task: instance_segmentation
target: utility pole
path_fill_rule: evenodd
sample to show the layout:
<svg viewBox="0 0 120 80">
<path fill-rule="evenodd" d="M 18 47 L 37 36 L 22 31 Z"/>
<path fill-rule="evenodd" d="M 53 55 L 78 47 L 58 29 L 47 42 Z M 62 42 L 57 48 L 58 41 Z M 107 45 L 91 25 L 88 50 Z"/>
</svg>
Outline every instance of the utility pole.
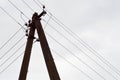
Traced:
<svg viewBox="0 0 120 80">
<path fill-rule="evenodd" d="M 57 69 L 54 62 L 50 49 L 48 43 L 44 32 L 40 21 L 41 20 L 41 16 L 42 16 L 47 13 L 43 10 L 43 12 L 39 15 L 36 13 L 34 13 L 32 19 L 32 23 L 30 24 L 31 26 L 30 25 L 30 30 L 27 43 L 24 57 L 22 65 L 21 70 L 19 77 L 19 80 L 26 80 L 27 72 L 30 58 L 31 52 L 33 41 L 35 29 L 37 29 L 37 32 L 39 37 L 40 43 L 43 53 L 43 54 L 47 68 L 50 79 L 51 80 L 60 80 L 59 73 L 58 75 Z"/>
<path fill-rule="evenodd" d="M 31 53 L 33 42 L 34 36 L 33 38 L 35 31 L 35 27 L 31 26 L 30 27 L 30 31 L 28 37 L 25 51 L 23 60 L 20 73 L 19 78 L 19 80 L 26 80 L 27 73 L 28 71 L 29 62 L 31 54 Z"/>
<path fill-rule="evenodd" d="M 50 79 L 51 80 L 60 80 L 60 78 L 55 65 L 52 55 L 50 49 L 48 45 L 48 43 L 46 39 L 46 37 L 41 24 L 40 19 L 41 18 L 37 17 L 36 18 L 34 22 L 35 26 L 37 30 L 38 35 L 40 40 L 40 42 L 42 49 L 44 57 L 48 71 Z M 38 15 L 36 12 L 36 16 Z M 42 13 L 41 12 L 41 14 L 42 14 Z"/>
</svg>

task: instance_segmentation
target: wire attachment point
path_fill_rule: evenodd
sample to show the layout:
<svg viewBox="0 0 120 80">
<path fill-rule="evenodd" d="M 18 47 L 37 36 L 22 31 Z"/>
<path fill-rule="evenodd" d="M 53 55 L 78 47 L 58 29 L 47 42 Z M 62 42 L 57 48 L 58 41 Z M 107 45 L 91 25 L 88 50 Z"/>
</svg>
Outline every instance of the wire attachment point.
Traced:
<svg viewBox="0 0 120 80">
<path fill-rule="evenodd" d="M 40 18 L 40 17 L 45 15 L 46 14 L 48 13 L 45 11 L 45 5 L 43 5 L 43 10 L 41 14 L 37 16 Z"/>
</svg>

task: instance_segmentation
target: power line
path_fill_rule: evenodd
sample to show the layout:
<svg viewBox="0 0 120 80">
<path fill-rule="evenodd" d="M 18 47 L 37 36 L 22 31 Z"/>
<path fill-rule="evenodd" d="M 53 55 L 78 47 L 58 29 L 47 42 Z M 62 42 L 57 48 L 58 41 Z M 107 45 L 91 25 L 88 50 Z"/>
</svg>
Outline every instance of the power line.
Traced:
<svg viewBox="0 0 120 80">
<path fill-rule="evenodd" d="M 0 6 L 1 10 L 2 10 L 13 20 L 20 26 L 23 28 L 24 31 L 26 29 L 13 17 L 4 9 L 1 7 Z"/>
<path fill-rule="evenodd" d="M 9 65 L 8 63 L 8 67 L 7 65 L 1 72 L 0 70 L 0 74 L 1 74 L 5 71 L 17 60 L 22 56 L 24 52 L 23 52 L 15 58 Z M 18 52 L 19 49 L 23 47 L 22 46 L 25 44 L 21 45 L 15 52 Z M 14 54 L 13 53 L 13 55 L 14 55 Z M 12 56 L 12 55 L 11 54 L 11 56 Z M 6 59 L 6 61 L 7 61 L 7 60 Z"/>
<path fill-rule="evenodd" d="M 20 38 L 14 45 L 1 56 L 0 55 L 0 59 L 4 58 L 5 54 L 6 56 L 17 44 L 26 36 L 24 36 Z"/>
<path fill-rule="evenodd" d="M 45 21 L 46 23 L 44 28 L 45 30 L 48 24 L 49 26 L 49 22 L 51 20 L 52 16 L 53 15 L 51 15 L 48 20 L 48 21 Z"/>
<path fill-rule="evenodd" d="M 36 12 L 23 0 L 22 1 L 31 11 Z"/>
<path fill-rule="evenodd" d="M 70 29 L 65 25 L 61 22 L 55 16 L 52 17 L 52 19 L 54 21 L 66 31 L 67 33 L 70 34 L 73 38 L 75 38 L 79 43 L 82 44 L 86 49 L 88 49 L 92 54 L 94 54 L 96 57 L 99 58 L 99 60 L 101 60 L 105 65 L 107 65 L 110 69 L 113 70 L 116 74 L 120 76 L 120 71 L 114 66 L 110 62 L 100 55 L 96 50 L 93 49 L 91 46 L 86 43 L 85 41 L 84 41 Z M 53 17 L 58 20 L 57 21 L 54 20 Z M 63 26 L 65 26 L 64 28 Z M 58 21 L 59 21 L 59 24 Z M 64 25 L 62 26 L 62 25 Z M 71 31 L 69 32 L 69 31 Z M 61 24 L 62 24 L 62 25 Z"/>
<path fill-rule="evenodd" d="M 40 7 L 41 9 L 43 9 L 40 5 L 45 6 L 38 0 L 37 1 L 33 0 L 35 4 L 37 5 L 38 7 Z M 47 10 L 44 11 L 48 12 L 49 14 L 46 15 L 51 16 L 53 14 Z M 39 3 L 36 2 L 38 1 Z M 39 4 L 40 3 L 40 4 Z M 50 15 L 49 15 L 50 14 Z"/>
<path fill-rule="evenodd" d="M 69 34 L 73 37 L 81 44 L 93 54 L 98 58 L 100 59 L 98 60 L 100 60 L 112 70 L 118 75 L 120 76 L 120 71 L 107 60 L 103 57 L 95 50 L 88 44 L 77 35 L 69 28 L 59 20 L 58 19 L 58 18 L 53 15 L 52 20 L 58 24 L 60 26 Z M 53 14 L 51 13 L 49 12 L 49 14 Z M 49 15 L 48 14 L 48 16 L 49 16 Z M 64 26 L 64 27 L 63 28 L 63 26 Z M 69 31 L 70 31 L 70 32 L 69 33 Z"/>
<path fill-rule="evenodd" d="M 12 55 L 8 57 L 5 61 L 0 64 L 0 68 L 1 67 L 9 60 L 21 49 L 24 45 L 26 43 L 22 44 L 13 54 L 12 52 Z"/>
<path fill-rule="evenodd" d="M 79 47 L 69 39 L 59 31 L 51 25 L 47 23 L 50 27 L 58 33 L 68 41 L 73 45 L 86 56 L 99 66 L 101 68 L 104 70 L 111 76 L 116 80 L 118 80 L 116 77 L 107 70 L 102 66 L 98 63 L 92 58 L 88 55 Z M 44 21 L 46 22 L 45 19 Z"/>
<path fill-rule="evenodd" d="M 89 66 L 91 69 L 103 79 L 105 80 L 106 79 L 102 76 Z M 34 2 L 39 6 L 40 6 L 35 0 Z M 84 64 L 88 66 L 87 64 L 82 61 Z M 49 34 L 49 36 L 50 36 L 50 35 Z M 64 48 L 65 48 L 65 47 L 64 46 Z M 74 54 L 74 56 L 75 56 L 75 55 Z"/>
<path fill-rule="evenodd" d="M 37 6 L 39 6 L 42 10 L 43 8 L 34 0 L 33 0 L 35 4 L 36 2 Z M 44 5 L 40 3 L 42 6 Z"/>
<path fill-rule="evenodd" d="M 7 43 L 14 38 L 12 37 L 16 37 L 15 36 L 22 28 L 23 27 L 19 28 L 8 40 L 0 47 L 0 50 L 4 48 L 7 44 Z"/>
<path fill-rule="evenodd" d="M 15 61 L 19 59 L 19 57 L 20 57 L 24 54 L 22 53 L 14 59 L 10 64 L 9 63 L 7 67 L 6 67 L 1 71 L 0 72 L 1 75 L 5 70 L 6 72 L 7 68 L 9 68 Z"/>
<path fill-rule="evenodd" d="M 83 74 L 91 80 L 95 80 L 93 79 L 88 75 L 80 69 L 75 65 L 62 56 L 59 54 L 57 53 L 59 52 L 54 51 L 56 50 L 51 49 L 53 52 L 61 58 L 65 60 L 67 63 L 71 65 Z"/>
<path fill-rule="evenodd" d="M 43 4 L 38 0 L 37 1 L 43 6 Z"/>
<path fill-rule="evenodd" d="M 8 1 L 9 1 L 10 0 L 8 0 Z M 101 59 L 102 59 L 102 58 L 101 57 Z"/>
<path fill-rule="evenodd" d="M 26 16 L 18 7 L 9 0 L 7 1 L 14 7 L 21 13 L 28 19 L 30 18 Z"/>
<path fill-rule="evenodd" d="M 23 15 L 24 14 L 20 13 L 20 18 L 24 21 L 22 22 L 26 22 L 23 18 L 22 14 Z"/>
<path fill-rule="evenodd" d="M 51 34 L 45 33 L 56 42 L 66 50 L 70 53 L 72 54 L 70 55 L 73 55 L 75 57 L 81 62 L 89 68 L 94 72 L 101 78 L 104 80 L 106 80 L 103 76 L 96 71 L 90 66 L 87 64 L 81 59 L 72 52 L 67 48 L 63 45 L 50 35 Z"/>
</svg>

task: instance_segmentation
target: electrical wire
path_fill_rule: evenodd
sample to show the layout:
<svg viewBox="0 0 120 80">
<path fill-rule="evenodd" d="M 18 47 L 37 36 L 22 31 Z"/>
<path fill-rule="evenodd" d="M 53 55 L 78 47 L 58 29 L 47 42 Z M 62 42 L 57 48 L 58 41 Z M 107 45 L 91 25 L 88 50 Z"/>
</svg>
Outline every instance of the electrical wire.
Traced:
<svg viewBox="0 0 120 80">
<path fill-rule="evenodd" d="M 22 13 L 21 10 L 20 12 Z M 8 1 L 9 1 L 10 0 L 8 0 Z M 36 0 L 34 0 L 34 1 L 35 1 Z"/>
<path fill-rule="evenodd" d="M 18 56 L 9 64 L 7 65 L 9 66 L 5 67 L 1 72 L 0 70 L 0 74 L 1 74 L 5 71 L 17 60 L 23 55 L 23 52 Z"/>
<path fill-rule="evenodd" d="M 120 76 L 120 71 L 113 65 L 107 60 L 103 57 L 99 54 L 101 53 L 99 53 L 88 44 L 77 35 L 69 28 L 64 24 L 57 18 L 53 15 L 52 20 L 55 22 L 60 26 L 68 33 L 73 37 L 81 44 L 93 54 L 98 58 L 100 59 L 98 60 L 100 60 L 113 71 L 118 75 Z M 49 12 L 47 12 L 50 14 L 53 14 Z M 49 16 L 49 15 L 48 14 L 48 16 Z M 56 22 L 56 20 L 57 20 L 57 21 Z M 64 27 L 63 28 L 63 26 L 64 26 Z M 70 32 L 69 33 L 69 31 L 70 31 Z"/>
<path fill-rule="evenodd" d="M 91 60 L 95 63 L 101 68 L 104 70 L 111 76 L 116 80 L 118 80 L 116 77 L 107 70 L 97 62 L 92 58 L 88 55 L 79 47 L 69 39 L 62 33 L 55 28 L 51 25 L 49 24 L 44 20 L 49 26 L 63 37 L 68 41 L 80 51 Z"/>
<path fill-rule="evenodd" d="M 35 4 L 41 8 L 42 10 L 43 8 L 34 0 L 33 0 Z M 42 6 L 44 5 L 40 3 Z"/>
<path fill-rule="evenodd" d="M 113 65 L 101 55 L 99 54 L 101 53 L 99 53 L 88 44 L 82 39 L 77 35 L 68 27 L 63 23 L 56 17 L 53 15 L 52 20 L 54 21 L 59 25 L 67 32 L 73 37 L 81 44 L 92 53 L 98 58 L 100 59 L 98 60 L 100 60 L 112 70 L 118 75 L 120 76 L 120 71 Z M 52 14 L 52 13 L 47 10 L 48 13 L 51 14 Z M 39 0 L 37 1 L 41 2 Z M 48 16 L 49 16 L 49 15 L 48 14 Z M 64 27 L 63 28 L 63 26 L 64 26 Z M 70 32 L 69 33 L 69 31 L 70 31 Z"/>
<path fill-rule="evenodd" d="M 112 76 L 117 80 L 114 76 L 110 73 L 103 67 L 98 64 L 99 66 Z M 34 0 L 33 1 L 42 9 L 40 5 Z M 55 16 L 53 17 L 57 20 L 58 20 Z M 43 6 L 42 2 L 41 4 L 40 2 L 40 0 L 39 3 Z M 88 56 L 91 60 L 92 59 L 93 62 L 93 59 Z M 59 24 L 61 26 L 58 22 L 56 23 Z M 51 14 L 50 11 L 49 13 Z M 95 60 L 94 62 L 96 63 Z M 27 5 L 28 5 L 28 4 L 27 3 Z M 55 20 L 54 19 L 54 21 L 55 21 Z M 60 21 L 59 20 L 59 22 L 60 22 Z M 65 26 L 65 25 L 64 24 L 64 26 Z"/>
<path fill-rule="evenodd" d="M 120 71 L 107 60 L 103 57 L 95 50 L 89 45 L 84 41 L 70 29 L 65 25 L 62 22 L 59 21 L 59 24 L 58 21 L 56 21 L 52 18 L 53 21 L 55 21 L 58 25 L 61 26 L 67 33 L 70 34 L 72 37 L 75 38 L 79 43 L 82 44 L 86 49 L 88 49 L 91 53 L 94 54 L 96 57 L 99 58 L 99 60 L 101 60 L 105 65 L 107 65 L 112 71 L 114 71 L 115 73 L 120 76 Z M 56 18 L 58 20 L 54 15 L 53 17 Z M 62 25 L 64 25 L 62 26 Z M 61 25 L 62 24 L 62 25 Z M 64 26 L 64 27 L 63 27 Z"/>
<path fill-rule="evenodd" d="M 18 7 L 9 0 L 8 1 L 9 3 L 20 12 L 28 19 L 30 18 L 26 16 Z"/>
<path fill-rule="evenodd" d="M 36 12 L 23 0 L 22 1 L 31 11 Z"/>
<path fill-rule="evenodd" d="M 0 68 L 1 67 L 9 60 L 22 48 L 25 44 L 26 43 L 22 44 L 14 53 L 11 53 L 13 54 L 9 56 L 5 61 L 0 64 Z"/>
<path fill-rule="evenodd" d="M 57 52 L 55 50 L 51 49 L 56 55 L 63 59 L 69 64 L 73 67 L 75 68 L 87 77 L 91 80 L 95 80 L 93 79 L 87 74 L 80 69 L 75 65 L 68 60 L 62 56 Z"/>
<path fill-rule="evenodd" d="M 0 60 L 6 56 L 4 55 L 6 55 L 18 44 L 25 36 L 25 35 L 19 39 L 14 45 L 1 56 L 0 55 Z"/>
<path fill-rule="evenodd" d="M 77 59 L 89 68 L 94 72 L 101 78 L 104 80 L 106 80 L 104 77 L 95 70 L 90 66 L 87 64 L 81 59 L 72 52 L 67 48 L 63 45 L 50 35 L 51 34 L 46 33 L 48 36 L 56 42 L 67 51 L 70 53 L 72 54 L 70 55 L 74 55 L 73 56 L 77 58 L 75 59 Z"/>
<path fill-rule="evenodd" d="M 9 64 L 1 71 L 0 70 L 0 74 L 1 74 L 7 70 L 12 64 L 22 56 L 24 52 L 23 52 L 19 55 Z M 14 55 L 15 55 L 15 52 L 16 52 L 20 51 L 18 50 L 22 48 L 24 44 L 22 45 L 12 54 L 8 59 Z M 7 61 L 6 59 L 5 63 Z M 34 44 L 34 43 L 33 42 L 33 44 Z M 1 64 L 1 66 L 2 66 L 2 65 Z"/>
<path fill-rule="evenodd" d="M 51 20 L 52 16 L 53 15 L 51 15 L 48 20 L 48 21 L 44 21 L 46 22 L 44 29 L 45 30 L 47 26 L 48 24 L 49 26 L 49 22 Z"/>
<path fill-rule="evenodd" d="M 40 5 L 34 0 L 34 1 L 40 8 Z M 104 79 L 103 76 L 102 78 Z M 51 14 L 51 13 L 50 12 L 50 14 Z M 116 80 L 117 80 L 117 79 L 116 78 Z"/>
<path fill-rule="evenodd" d="M 41 9 L 44 9 L 41 6 L 45 6 L 38 0 L 37 1 L 33 0 L 35 4 L 37 5 L 38 7 L 40 7 Z M 45 9 L 46 12 L 49 13 L 49 14 L 47 14 L 50 17 L 53 14 L 46 9 Z M 38 1 L 39 3 L 36 2 Z M 40 6 L 40 5 L 42 5 Z M 40 3 L 40 4 L 39 3 Z M 50 14 L 50 15 L 49 15 Z"/>
<path fill-rule="evenodd" d="M 24 32 L 25 28 L 13 17 L 4 9 L 1 7 L 0 6 L 1 10 L 2 10 L 13 20 L 20 26 L 24 29 L 23 30 Z"/>
<path fill-rule="evenodd" d="M 20 18 L 24 21 L 22 22 L 26 22 L 23 18 L 22 14 L 23 15 L 24 14 L 20 13 Z"/>
<path fill-rule="evenodd" d="M 12 64 L 22 56 L 24 52 L 23 52 L 19 55 L 9 64 L 1 71 L 0 70 L 0 74 L 1 74 L 7 70 Z M 16 54 L 15 53 L 16 51 L 17 53 L 21 47 L 22 48 L 24 44 L 22 45 L 14 52 L 14 53 L 14 54 L 12 54 L 9 58 L 12 56 Z M 34 44 L 34 43 L 33 42 L 33 44 Z M 7 60 L 6 59 L 6 61 L 7 61 Z"/>
<path fill-rule="evenodd" d="M 1 7 L 0 8 L 10 17 L 18 24 L 23 28 L 21 29 L 25 29 L 18 21 L 9 14 L 6 10 Z M 1 71 L 0 72 L 1 73 L 2 73 L 15 62 L 22 54 L 21 54 L 16 58 L 6 67 Z M 28 20 L 29 18 L 18 8 L 17 7 L 17 6 L 13 4 L 10 0 L 8 0 L 10 4 L 11 4 L 19 11 L 21 12 L 19 13 L 23 14 L 20 16 L 24 15 Z M 20 41 L 24 38 L 22 37 L 16 44 L 11 47 L 6 53 L 6 54 L 2 55 L 2 57 L 0 59 L 2 59 L 9 51 L 17 45 L 17 43 L 19 43 L 19 42 Z M 6 62 L 15 54 L 11 55 L 7 60 L 3 61 Z M 16 53 L 20 48 L 15 51 Z M 5 63 L 3 63 L 0 65 L 3 66 L 1 65 Z M 24 35 L 24 37 L 25 37 L 25 36 Z M 7 44 L 7 43 L 6 42 L 6 44 Z"/>
<path fill-rule="evenodd" d="M 40 4 L 40 5 L 44 6 L 43 5 L 39 0 L 37 0 Z"/>
<path fill-rule="evenodd" d="M 23 27 L 19 28 L 8 40 L 0 47 L 0 50 L 4 48 L 15 36 L 22 28 Z"/>
</svg>

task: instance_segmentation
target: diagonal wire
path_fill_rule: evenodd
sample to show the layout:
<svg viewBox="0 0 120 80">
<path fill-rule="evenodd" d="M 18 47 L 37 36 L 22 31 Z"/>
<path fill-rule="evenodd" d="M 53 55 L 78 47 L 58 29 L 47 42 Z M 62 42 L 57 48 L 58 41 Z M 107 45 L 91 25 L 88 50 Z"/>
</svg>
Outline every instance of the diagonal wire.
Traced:
<svg viewBox="0 0 120 80">
<path fill-rule="evenodd" d="M 6 56 L 4 55 L 6 55 L 18 44 L 25 36 L 25 35 L 19 39 L 14 45 L 1 56 L 0 55 L 0 60 Z"/>
<path fill-rule="evenodd" d="M 36 2 L 38 1 L 33 0 L 35 4 L 41 8 L 42 10 L 43 8 L 39 5 L 40 4 Z M 41 4 L 42 6 L 44 5 L 42 4 Z"/>
<path fill-rule="evenodd" d="M 74 55 L 73 56 L 77 58 L 75 59 L 77 59 L 89 68 L 94 72 L 101 78 L 104 80 L 106 80 L 104 77 L 95 70 L 90 66 L 87 64 L 81 59 L 72 52 L 67 48 L 63 45 L 50 35 L 51 34 L 45 33 L 56 42 L 65 49 L 70 53 L 72 54 L 70 55 Z"/>
<path fill-rule="evenodd" d="M 22 56 L 24 52 L 23 52 L 15 58 L 9 65 L 8 63 L 8 67 L 7 65 L 1 72 L 0 70 L 0 74 L 1 74 L 7 70 L 12 64 Z M 20 46 L 20 48 L 21 48 L 21 47 Z M 17 50 L 16 49 L 16 51 L 17 51 Z M 12 55 L 11 54 L 11 56 L 12 56 Z"/>
<path fill-rule="evenodd" d="M 94 49 L 83 40 L 77 35 L 69 28 L 61 22 L 54 16 L 52 16 L 56 19 L 55 21 L 52 17 L 53 22 L 54 21 L 60 26 L 69 34 L 74 38 L 87 49 L 98 58 L 100 59 L 98 60 L 100 60 L 112 70 L 118 75 L 120 76 L 120 71 L 113 65 L 107 60 L 103 57 Z M 57 21 L 56 22 L 56 20 L 57 20 Z M 58 22 L 59 22 L 59 23 L 58 24 Z M 64 26 L 64 27 L 63 28 L 63 26 Z"/>
<path fill-rule="evenodd" d="M 9 0 L 8 1 L 9 3 L 20 12 L 28 19 L 30 18 L 24 14 L 18 7 Z"/>
<path fill-rule="evenodd" d="M 23 18 L 22 14 L 23 15 L 24 14 L 20 13 L 20 18 L 24 21 L 22 22 L 26 22 Z"/>
<path fill-rule="evenodd" d="M 82 44 L 85 48 L 88 49 L 92 54 L 94 54 L 96 57 L 99 58 L 99 60 L 101 60 L 104 64 L 107 65 L 110 69 L 113 70 L 116 74 L 120 76 L 120 71 L 106 59 L 102 56 L 99 53 L 77 35 L 69 28 L 64 24 L 57 17 L 54 16 L 54 14 L 52 18 L 52 20 L 57 23 L 59 26 L 61 26 L 66 32 L 69 33 L 71 36 L 74 37 L 79 43 Z M 51 12 L 48 11 L 49 14 L 53 14 Z M 47 15 L 50 16 L 50 15 Z M 63 26 L 65 26 L 63 27 Z M 64 28 L 65 27 L 65 28 Z M 69 32 L 70 31 L 70 32 Z"/>
<path fill-rule="evenodd" d="M 15 36 L 22 28 L 22 27 L 16 31 L 4 44 L 0 47 L 0 50 L 4 48 L 7 44 L 7 43 L 11 41 L 9 40 L 12 40 L 14 36 L 15 38 Z"/>
<path fill-rule="evenodd" d="M 9 66 L 5 67 L 1 72 L 0 70 L 0 74 L 1 74 L 5 71 L 17 60 L 23 55 L 23 52 L 18 56 L 9 64 L 7 65 Z"/>
<path fill-rule="evenodd" d="M 23 28 L 24 31 L 26 29 L 13 17 L 4 9 L 1 7 L 0 6 L 1 10 L 2 10 L 13 20 L 19 25 Z"/>
<path fill-rule="evenodd" d="M 62 23 L 62 25 L 60 24 L 58 22 L 60 22 L 61 23 L 55 16 L 53 16 L 57 21 L 56 21 L 53 19 L 54 21 L 57 22 L 57 24 L 61 25 L 62 26 L 63 25 L 66 26 Z M 105 68 L 102 67 L 101 65 L 101 68 L 102 68 L 113 77 L 117 80 L 112 74 L 105 70 Z M 81 44 L 85 47 L 86 47 L 85 44 L 83 44 L 85 42 L 82 40 Z M 41 6 L 35 0 L 33 0 L 42 9 Z M 43 6 L 43 4 L 39 0 L 38 1 Z M 91 50 L 89 48 L 86 48 L 89 49 L 90 52 Z M 49 14 L 52 14 L 49 12 Z M 111 68 L 112 70 L 114 70 Z M 48 16 L 49 16 L 49 15 Z M 58 22 L 57 21 L 58 21 Z M 65 28 L 64 28 L 65 29 Z M 68 29 L 69 30 L 69 29 Z M 70 32 L 69 33 L 70 33 Z M 82 43 L 83 42 L 83 43 Z M 109 66 L 109 65 L 108 65 Z"/>
<path fill-rule="evenodd" d="M 104 70 L 111 76 L 116 80 L 118 80 L 116 77 L 107 70 L 97 62 L 87 54 L 79 47 L 69 39 L 64 35 L 62 34 L 64 33 L 62 33 L 55 28 L 51 25 L 47 23 L 50 27 L 58 33 L 68 41 L 73 45 L 86 56 L 99 66 L 101 68 Z M 46 22 L 45 19 L 44 21 Z"/>
<path fill-rule="evenodd" d="M 71 65 L 83 74 L 91 80 L 95 80 L 93 79 L 87 74 L 80 69 L 75 65 L 65 58 L 59 54 L 57 53 L 59 52 L 54 51 L 56 50 L 51 49 L 54 53 L 63 59 L 68 63 Z"/>
<path fill-rule="evenodd" d="M 49 21 L 50 21 L 52 17 L 52 15 L 51 15 L 48 20 L 48 21 L 42 20 L 46 22 L 44 29 L 45 30 L 47 26 L 48 24 L 49 26 Z"/>
<path fill-rule="evenodd" d="M 36 12 L 24 1 L 26 0 L 22 0 L 22 1 L 31 11 Z"/>
<path fill-rule="evenodd" d="M 22 48 L 25 44 L 26 43 L 22 44 L 14 53 L 11 53 L 13 54 L 9 56 L 5 61 L 0 64 L 0 68 L 1 67 L 9 60 Z"/>
<path fill-rule="evenodd" d="M 43 5 L 39 0 L 37 0 L 40 4 L 40 5 L 44 6 Z"/>
<path fill-rule="evenodd" d="M 107 80 L 97 72 L 92 68 L 91 67 L 81 60 L 81 62 L 85 64 L 87 66 L 89 66 L 90 70 L 91 69 L 97 74 L 104 80 Z M 40 5 L 34 0 L 34 1 L 40 8 Z M 58 42 L 57 39 L 56 41 Z M 77 55 L 76 57 L 78 58 Z M 49 36 L 50 36 L 50 35 L 49 34 Z M 51 35 L 51 37 L 52 37 L 52 36 Z M 65 48 L 65 47 L 64 46 L 64 48 Z M 67 49 L 67 48 L 66 47 L 66 49 Z M 75 56 L 75 55 L 74 54 L 74 56 Z"/>
</svg>

